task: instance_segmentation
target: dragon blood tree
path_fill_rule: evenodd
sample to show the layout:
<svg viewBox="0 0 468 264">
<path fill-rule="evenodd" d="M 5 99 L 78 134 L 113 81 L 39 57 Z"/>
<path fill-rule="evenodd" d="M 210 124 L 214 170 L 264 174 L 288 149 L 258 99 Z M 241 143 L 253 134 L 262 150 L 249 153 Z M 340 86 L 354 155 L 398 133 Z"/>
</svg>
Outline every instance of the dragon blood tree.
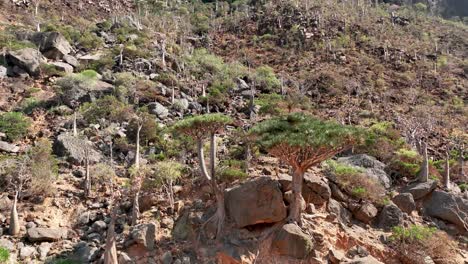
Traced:
<svg viewBox="0 0 468 264">
<path fill-rule="evenodd" d="M 360 129 L 350 126 L 346 126 L 333 122 L 320 120 L 308 115 L 300 113 L 296 113 L 279 117 L 263 121 L 252 129 L 252 133 L 257 136 L 257 140 L 261 147 L 265 148 L 269 154 L 287 163 L 292 169 L 293 173 L 292 182 L 293 200 L 289 212 L 288 221 L 301 224 L 301 215 L 302 185 L 305 172 L 310 168 L 319 164 L 324 161 L 345 150 L 350 148 L 362 138 L 362 134 Z"/>
<path fill-rule="evenodd" d="M 209 182 L 216 198 L 217 210 L 214 216 L 208 221 L 212 221 L 217 225 L 216 233 L 216 237 L 219 238 L 222 230 L 225 218 L 224 191 L 218 183 L 216 176 L 216 134 L 221 133 L 226 125 L 232 122 L 231 118 L 222 114 L 206 114 L 186 118 L 173 125 L 174 130 L 184 134 L 192 138 L 196 141 L 200 169 L 202 177 Z M 207 169 L 205 160 L 203 147 L 204 143 L 208 138 L 210 142 L 210 171 Z"/>
</svg>

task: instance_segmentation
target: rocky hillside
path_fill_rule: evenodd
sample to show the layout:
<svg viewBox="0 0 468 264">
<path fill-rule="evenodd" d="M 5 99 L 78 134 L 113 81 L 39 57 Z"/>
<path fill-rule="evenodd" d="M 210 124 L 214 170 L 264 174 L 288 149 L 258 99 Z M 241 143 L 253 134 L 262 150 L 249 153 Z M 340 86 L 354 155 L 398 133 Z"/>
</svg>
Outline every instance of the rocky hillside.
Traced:
<svg viewBox="0 0 468 264">
<path fill-rule="evenodd" d="M 276 1 L 254 0 L 218 1 L 66 1 L 0 0 L 0 218 L 0 263 L 162 263 L 166 264 L 213 263 L 468 263 L 468 180 L 467 176 L 468 110 L 468 29 L 461 19 L 448 21 L 438 17 L 430 5 L 391 1 Z"/>
</svg>

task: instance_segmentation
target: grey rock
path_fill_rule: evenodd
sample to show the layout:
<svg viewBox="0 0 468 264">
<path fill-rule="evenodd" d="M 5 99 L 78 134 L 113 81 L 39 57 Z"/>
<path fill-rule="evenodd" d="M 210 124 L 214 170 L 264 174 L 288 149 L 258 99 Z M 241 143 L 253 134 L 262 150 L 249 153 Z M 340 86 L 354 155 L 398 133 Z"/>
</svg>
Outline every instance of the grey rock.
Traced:
<svg viewBox="0 0 468 264">
<path fill-rule="evenodd" d="M 172 264 L 173 260 L 172 252 L 168 251 L 166 252 L 162 255 L 162 263 L 165 264 Z"/>
<path fill-rule="evenodd" d="M 91 246 L 84 242 L 81 242 L 76 245 L 72 259 L 76 260 L 80 263 L 91 263 L 95 260 L 96 260 L 99 254 L 99 250 L 97 247 Z"/>
<path fill-rule="evenodd" d="M 302 190 L 302 195 L 306 203 L 312 203 L 315 205 L 321 206 L 329 200 L 331 196 L 331 190 L 326 179 L 317 176 L 310 173 L 305 173 Z M 281 185 L 281 191 L 286 192 L 292 190 L 292 176 L 284 174 L 279 174 L 280 179 L 278 180 Z"/>
<path fill-rule="evenodd" d="M 0 79 L 2 79 L 7 77 L 7 73 L 8 71 L 6 67 L 0 65 Z"/>
<path fill-rule="evenodd" d="M 350 223 L 352 215 L 350 211 L 343 207 L 338 201 L 331 199 L 330 200 L 328 204 L 328 208 L 327 208 L 329 212 L 335 214 L 341 223 L 346 224 Z"/>
<path fill-rule="evenodd" d="M 114 86 L 106 82 L 99 80 L 94 80 L 89 82 L 80 80 L 80 79 L 64 77 L 66 79 L 59 79 L 56 83 L 60 84 L 61 90 L 60 98 L 64 104 L 68 106 L 73 108 L 77 101 L 82 103 L 95 101 L 95 100 L 104 96 L 112 94 L 114 91 Z"/>
<path fill-rule="evenodd" d="M 66 229 L 58 228 L 31 228 L 27 230 L 27 233 L 29 241 L 34 242 L 49 242 L 58 241 L 62 239 L 67 237 L 67 231 Z"/>
<path fill-rule="evenodd" d="M 39 258 L 39 259 L 43 261 L 46 260 L 48 254 L 52 246 L 52 244 L 47 242 L 43 242 L 43 244 L 42 242 L 38 248 Z"/>
<path fill-rule="evenodd" d="M 8 249 L 10 252 L 14 250 L 15 248 L 15 244 L 9 240 L 5 238 L 0 238 L 0 247 L 2 247 Z"/>
<path fill-rule="evenodd" d="M 65 62 L 76 68 L 77 66 L 78 68 L 79 64 L 78 60 L 74 57 L 70 55 L 64 55 L 62 59 Z"/>
<path fill-rule="evenodd" d="M 167 117 L 169 114 L 169 110 L 161 104 L 157 102 L 153 102 L 148 104 L 148 108 L 150 113 L 155 115 L 159 118 L 163 119 Z"/>
<path fill-rule="evenodd" d="M 25 246 L 21 248 L 20 247 L 19 253 L 20 259 L 24 260 L 30 258 L 34 258 L 37 254 L 37 252 L 35 248 L 31 246 Z"/>
<path fill-rule="evenodd" d="M 26 48 L 16 51 L 12 51 L 8 52 L 6 57 L 8 64 L 16 66 L 24 70 L 28 73 L 33 76 L 37 76 L 40 71 L 40 67 L 41 63 L 46 62 L 42 55 L 38 50 L 31 48 Z"/>
<path fill-rule="evenodd" d="M 91 145 L 91 143 L 85 140 L 78 138 L 66 133 L 63 133 L 58 136 L 56 141 L 54 142 L 53 149 L 55 154 L 60 157 L 65 157 L 72 162 L 80 164 L 84 161 L 86 157 L 85 152 L 86 154 L 86 146 L 90 147 L 89 156 L 90 162 L 94 163 L 100 161 L 102 157 Z"/>
<path fill-rule="evenodd" d="M 44 56 L 50 59 L 57 60 L 62 59 L 64 55 L 69 54 L 72 50 L 72 48 L 68 41 L 65 38 L 65 37 L 58 32 L 37 32 L 32 35 L 31 40 L 34 43 L 39 47 Z"/>
<path fill-rule="evenodd" d="M 174 106 L 176 106 L 176 108 L 182 111 L 185 111 L 189 109 L 189 101 L 186 99 L 175 99 L 174 102 Z"/>
<path fill-rule="evenodd" d="M 382 183 L 385 188 L 389 188 L 391 185 L 391 179 L 389 175 L 385 171 L 385 164 L 379 161 L 375 158 L 371 156 L 364 154 L 360 154 L 347 157 L 338 158 L 337 162 L 341 163 L 360 168 L 364 170 L 366 175 Z"/>
<path fill-rule="evenodd" d="M 437 182 L 433 180 L 429 180 L 429 181 L 422 183 L 414 183 L 404 188 L 401 192 L 402 193 L 410 193 L 413 195 L 413 199 L 416 200 L 420 199 L 427 195 L 434 190 L 437 186 Z"/>
<path fill-rule="evenodd" d="M 101 232 L 105 230 L 106 230 L 107 226 L 107 225 L 104 221 L 100 220 L 95 222 L 92 225 L 92 230 L 96 231 L 97 232 Z"/>
<path fill-rule="evenodd" d="M 376 217 L 378 213 L 378 209 L 371 203 L 366 202 L 359 207 L 355 210 L 353 210 L 353 214 L 356 219 L 365 223 L 369 223 Z"/>
<path fill-rule="evenodd" d="M 286 217 L 286 207 L 283 201 L 283 196 L 278 182 L 268 177 L 259 177 L 232 188 L 226 191 L 225 204 L 226 202 L 226 210 L 229 216 L 239 228 L 262 223 L 274 223 L 280 221 Z"/>
<path fill-rule="evenodd" d="M 385 230 L 389 230 L 393 227 L 401 225 L 401 224 L 403 220 L 403 214 L 401 210 L 394 204 L 387 204 L 389 205 L 385 205 L 380 213 L 378 220 L 378 223 L 379 227 L 384 229 Z"/>
<path fill-rule="evenodd" d="M 145 249 L 149 251 L 149 250 L 153 250 L 155 248 L 156 230 L 156 225 L 153 223 L 149 223 L 147 224 L 141 224 L 133 227 L 133 228 L 130 233 L 129 237 L 124 243 L 126 247 L 133 246 L 131 245 L 136 245 Z"/>
<path fill-rule="evenodd" d="M 0 151 L 11 153 L 18 153 L 20 149 L 18 146 L 2 141 L 0 141 Z"/>
<path fill-rule="evenodd" d="M 336 200 L 343 202 L 345 202 L 349 199 L 346 194 L 343 193 L 337 185 L 332 182 L 329 183 L 329 184 L 331 192 L 331 197 Z"/>
<path fill-rule="evenodd" d="M 464 199 L 459 196 L 449 193 L 442 191 L 434 191 L 427 200 L 423 203 L 425 214 L 434 217 L 442 219 L 455 225 L 459 228 L 465 231 L 468 231 L 468 200 Z"/>
<path fill-rule="evenodd" d="M 73 73 L 73 66 L 67 63 L 61 62 L 51 62 L 49 64 L 54 66 L 57 71 L 60 71 L 66 73 Z"/>
<path fill-rule="evenodd" d="M 396 195 L 392 200 L 402 211 L 407 213 L 409 214 L 416 209 L 416 205 L 412 195 L 411 193 L 403 193 Z"/>
<path fill-rule="evenodd" d="M 309 256 L 312 251 L 313 247 L 313 242 L 309 235 L 305 235 L 302 231 L 297 225 L 293 224 L 286 224 L 280 229 L 273 239 L 272 244 L 272 250 L 280 255 L 284 255 L 299 259 L 303 259 Z"/>
<path fill-rule="evenodd" d="M 177 220 L 172 231 L 172 236 L 177 240 L 183 241 L 189 239 L 194 233 L 194 226 L 191 220 L 193 219 L 190 216 L 190 212 L 187 211 L 181 215 Z"/>
</svg>

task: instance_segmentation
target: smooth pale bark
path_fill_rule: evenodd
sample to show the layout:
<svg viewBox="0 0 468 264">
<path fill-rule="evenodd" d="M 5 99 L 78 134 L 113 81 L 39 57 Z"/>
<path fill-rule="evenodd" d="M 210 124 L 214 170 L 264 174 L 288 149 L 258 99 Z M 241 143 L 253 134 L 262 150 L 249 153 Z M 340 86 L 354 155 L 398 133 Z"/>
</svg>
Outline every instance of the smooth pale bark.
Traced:
<svg viewBox="0 0 468 264">
<path fill-rule="evenodd" d="M 84 185 L 85 191 L 85 196 L 88 197 L 90 196 L 91 192 L 91 186 L 90 169 L 89 150 L 88 146 L 87 148 L 86 146 L 85 153 L 85 187 Z"/>
<path fill-rule="evenodd" d="M 136 140 L 136 149 L 135 164 L 135 168 L 138 172 L 138 170 L 140 166 L 140 133 L 142 128 L 142 124 L 139 123 L 138 126 Z"/>
<path fill-rule="evenodd" d="M 199 164 L 202 176 L 203 177 L 207 180 L 211 180 L 211 178 L 208 174 L 208 172 L 206 166 L 204 155 L 203 145 L 203 141 L 200 139 L 198 140 L 197 141 L 197 148 L 198 152 Z"/>
<path fill-rule="evenodd" d="M 215 215 L 215 221 L 217 225 L 216 233 L 216 237 L 218 240 L 221 239 L 221 235 L 223 228 L 226 215 L 225 210 L 225 202 L 224 191 L 218 185 L 216 181 L 216 154 L 217 152 L 216 135 L 211 133 L 210 138 L 210 159 L 211 181 L 212 189 L 216 199 L 217 209 Z"/>
<path fill-rule="evenodd" d="M 294 222 L 298 224 L 299 225 L 301 225 L 301 215 L 302 207 L 301 209 L 302 197 L 302 188 L 304 173 L 304 171 L 298 168 L 296 168 L 293 173 L 292 180 L 292 186 L 293 198 L 291 206 L 290 204 L 290 209 L 288 219 L 289 222 Z"/>
<path fill-rule="evenodd" d="M 73 136 L 76 137 L 78 136 L 77 127 L 77 115 L 75 110 L 74 114 L 73 127 Z"/>
<path fill-rule="evenodd" d="M 450 154 L 446 153 L 445 163 L 444 178 L 444 187 L 448 190 L 450 190 L 451 186 L 450 185 L 450 168 L 449 159 L 449 155 Z"/>
<path fill-rule="evenodd" d="M 134 196 L 133 199 L 132 215 L 131 224 L 133 226 L 137 224 L 140 212 L 139 209 L 139 191 L 137 191 Z"/>
<path fill-rule="evenodd" d="M 118 264 L 118 259 L 116 245 L 115 227 L 116 215 L 116 208 L 114 208 L 112 212 L 111 219 L 107 232 L 105 248 L 104 257 L 104 264 Z"/>
<path fill-rule="evenodd" d="M 210 166 L 211 176 L 213 180 L 214 180 L 216 161 L 216 150 L 217 152 L 216 135 L 214 134 L 213 133 L 210 137 Z"/>
<path fill-rule="evenodd" d="M 465 150 L 461 149 L 458 151 L 460 152 L 459 157 L 460 171 L 460 175 L 461 179 L 465 179 L 464 164 L 464 151 Z"/>
<path fill-rule="evenodd" d="M 10 218 L 10 222 L 9 231 L 10 235 L 15 236 L 19 234 L 20 230 L 19 219 L 17 209 L 18 192 L 16 192 L 15 195 L 13 204 L 11 209 Z"/>
<path fill-rule="evenodd" d="M 427 150 L 427 144 L 424 142 L 422 142 L 421 147 L 422 147 L 422 151 L 423 159 L 420 170 L 419 179 L 420 182 L 427 182 L 429 179 L 429 164 Z"/>
</svg>

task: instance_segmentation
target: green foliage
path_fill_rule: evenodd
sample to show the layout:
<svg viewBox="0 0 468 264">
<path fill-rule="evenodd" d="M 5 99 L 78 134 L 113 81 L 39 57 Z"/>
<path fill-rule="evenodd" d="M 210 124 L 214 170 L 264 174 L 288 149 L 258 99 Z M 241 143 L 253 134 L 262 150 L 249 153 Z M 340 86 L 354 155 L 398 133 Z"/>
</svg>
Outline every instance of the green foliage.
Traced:
<svg viewBox="0 0 468 264">
<path fill-rule="evenodd" d="M 78 40 L 78 44 L 82 47 L 87 50 L 95 50 L 99 48 L 104 44 L 103 40 L 94 33 L 87 31 L 86 31 L 82 33 Z"/>
<path fill-rule="evenodd" d="M 397 226 L 393 228 L 391 237 L 389 238 L 393 241 L 400 243 L 412 243 L 412 242 L 425 240 L 429 238 L 433 235 L 434 235 L 437 230 L 438 229 L 434 227 L 430 227 L 415 225 L 408 226 L 410 227 Z"/>
<path fill-rule="evenodd" d="M 43 101 L 41 101 L 34 97 L 27 97 L 29 98 L 25 98 L 21 103 L 21 107 L 20 105 L 21 111 L 23 113 L 28 115 L 32 113 L 35 109 L 44 107 L 45 102 Z"/>
<path fill-rule="evenodd" d="M 359 198 L 364 198 L 367 191 L 364 187 L 356 187 L 351 190 L 352 195 Z"/>
<path fill-rule="evenodd" d="M 256 84 L 260 86 L 262 90 L 271 91 L 280 87 L 281 86 L 281 82 L 276 76 L 272 68 L 268 66 L 262 66 L 258 68 L 257 68 L 254 75 L 254 79 L 256 83 Z"/>
<path fill-rule="evenodd" d="M 468 190 L 468 183 L 462 183 L 458 185 L 461 191 L 464 192 Z"/>
<path fill-rule="evenodd" d="M 210 18 L 204 14 L 202 13 L 194 13 L 191 17 L 191 23 L 193 27 L 193 29 L 192 29 L 195 34 L 202 35 L 208 33 L 208 32 L 210 29 Z"/>
<path fill-rule="evenodd" d="M 159 142 L 159 135 L 161 131 L 153 115 L 149 114 L 145 109 L 140 109 L 137 114 L 139 119 L 135 118 L 131 120 L 127 129 L 128 131 L 128 138 L 132 143 L 136 143 L 136 137 L 139 121 L 142 125 L 140 133 L 140 144 L 144 143 L 153 142 Z"/>
<path fill-rule="evenodd" d="M 427 5 L 423 4 L 425 3 L 418 2 L 420 3 L 416 3 L 414 6 L 414 7 L 416 11 L 416 12 L 425 13 L 427 10 Z"/>
<path fill-rule="evenodd" d="M 56 159 L 52 154 L 52 143 L 47 139 L 43 138 L 38 141 L 34 147 L 30 150 L 28 154 L 30 159 L 31 180 L 30 193 L 34 195 L 43 195 L 47 196 L 52 194 L 54 189 L 52 186 L 57 178 L 58 174 L 58 164 Z"/>
<path fill-rule="evenodd" d="M 10 257 L 10 253 L 9 250 L 3 247 L 0 247 L 0 263 L 7 263 L 7 261 L 8 261 Z"/>
<path fill-rule="evenodd" d="M 173 125 L 173 129 L 187 135 L 197 139 L 201 139 L 206 138 L 210 136 L 210 134 L 215 133 L 220 130 L 224 128 L 224 126 L 232 122 L 232 119 L 228 116 L 221 114 L 207 114 L 203 115 L 200 115 L 189 117 L 179 121 Z"/>
<path fill-rule="evenodd" d="M 249 176 L 248 175 L 245 171 L 246 169 L 246 165 L 245 161 L 237 160 L 225 160 L 220 163 L 218 175 L 219 175 L 220 179 L 227 182 L 231 182 L 235 180 L 241 180 L 245 179 Z"/>
<path fill-rule="evenodd" d="M 159 186 L 162 184 L 166 184 L 171 183 L 171 184 L 177 180 L 182 177 L 182 174 L 184 167 L 181 163 L 174 161 L 162 161 L 157 163 L 154 167 L 154 179 L 153 184 Z"/>
<path fill-rule="evenodd" d="M 59 90 L 58 92 L 66 94 L 66 92 L 77 88 L 85 90 L 88 90 L 95 85 L 98 79 L 97 76 L 99 75 L 93 70 L 85 70 L 80 73 L 76 74 L 70 74 L 64 77 L 59 79 L 56 83 Z"/>
<path fill-rule="evenodd" d="M 30 119 L 19 112 L 8 112 L 0 115 L 0 131 L 6 134 L 6 137 L 8 141 L 12 142 L 22 138 L 26 136 L 31 123 Z"/>
<path fill-rule="evenodd" d="M 281 95 L 274 93 L 270 93 L 272 94 L 260 94 L 258 98 L 256 99 L 255 100 L 255 104 L 260 106 L 260 111 L 259 109 L 260 114 L 266 114 L 277 115 L 281 113 L 282 111 L 280 103 L 283 101 L 283 97 Z"/>
<path fill-rule="evenodd" d="M 0 31 L 0 47 L 5 47 L 7 50 L 14 51 L 26 48 L 36 48 L 35 44 L 32 43 L 28 41 L 21 41 L 16 38 L 15 33 L 14 35 L 15 30 L 12 28 L 13 29 L 9 29 Z"/>
<path fill-rule="evenodd" d="M 120 101 L 116 97 L 112 96 L 106 96 L 93 102 L 83 104 L 80 110 L 83 114 L 85 120 L 91 123 L 96 123 L 103 118 L 111 122 L 122 122 L 128 120 L 133 115 L 133 110 L 131 106 Z"/>
<path fill-rule="evenodd" d="M 364 134 L 363 130 L 350 126 L 346 126 L 330 121 L 323 121 L 308 115 L 300 113 L 295 113 L 284 116 L 277 117 L 264 121 L 253 128 L 252 132 L 258 136 L 258 142 L 264 147 L 270 150 L 281 145 L 285 145 L 293 148 L 297 148 L 307 152 L 306 156 L 313 156 L 312 151 L 319 150 L 326 152 L 332 150 L 340 150 L 350 146 L 354 143 L 360 141 Z M 319 155 L 323 153 L 315 153 Z"/>
<path fill-rule="evenodd" d="M 104 185 L 108 184 L 112 181 L 114 181 L 114 178 L 117 177 L 115 172 L 113 168 L 109 165 L 104 163 L 98 163 L 90 167 L 90 173 L 92 176 L 94 182 L 92 187 L 96 187 L 96 183 L 99 185 Z"/>
<path fill-rule="evenodd" d="M 327 160 L 325 163 L 327 169 L 332 172 L 336 175 L 338 176 L 349 175 L 354 175 L 362 173 L 365 171 L 358 167 L 347 165 L 343 163 L 339 163 L 333 160 Z"/>
<path fill-rule="evenodd" d="M 416 176 L 420 168 L 420 164 L 422 160 L 420 156 L 416 151 L 404 148 L 400 148 L 402 149 L 397 150 L 390 163 L 388 167 L 390 171 L 398 177 L 409 177 L 411 178 Z"/>
</svg>

